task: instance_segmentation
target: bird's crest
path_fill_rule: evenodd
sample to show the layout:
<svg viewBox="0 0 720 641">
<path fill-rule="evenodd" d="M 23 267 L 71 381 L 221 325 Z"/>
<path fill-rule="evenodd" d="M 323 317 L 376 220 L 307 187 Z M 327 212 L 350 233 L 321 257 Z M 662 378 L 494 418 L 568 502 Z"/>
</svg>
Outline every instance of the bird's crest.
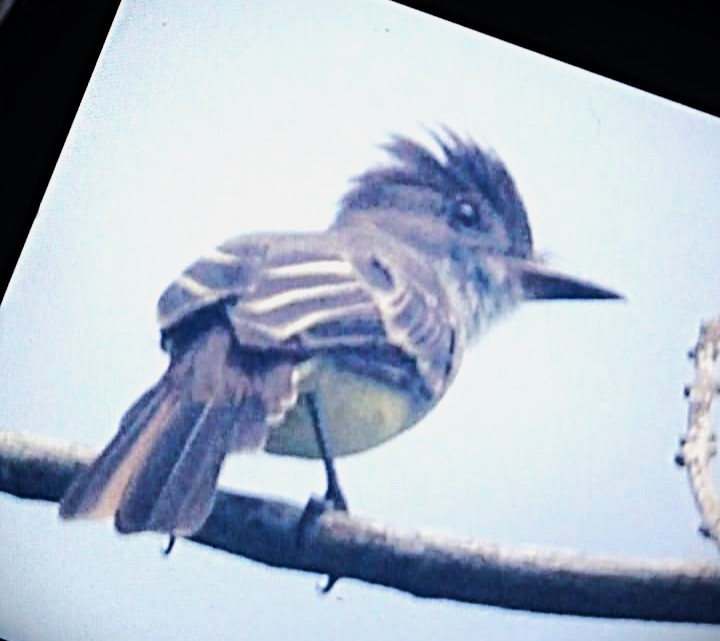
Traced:
<svg viewBox="0 0 720 641">
<path fill-rule="evenodd" d="M 371 169 L 353 179 L 353 188 L 342 198 L 341 210 L 370 209 L 387 205 L 389 194 L 395 192 L 400 188 L 418 188 L 431 190 L 447 201 L 466 194 L 479 193 L 487 199 L 502 219 L 511 240 L 510 254 L 525 257 L 531 254 L 531 234 L 526 212 L 513 180 L 504 164 L 494 152 L 483 148 L 470 138 L 464 139 L 447 127 L 442 127 L 442 134 L 429 130 L 430 135 L 441 151 L 439 155 L 414 140 L 398 135 L 393 136 L 390 141 L 382 146 L 394 162 L 388 165 Z"/>
</svg>

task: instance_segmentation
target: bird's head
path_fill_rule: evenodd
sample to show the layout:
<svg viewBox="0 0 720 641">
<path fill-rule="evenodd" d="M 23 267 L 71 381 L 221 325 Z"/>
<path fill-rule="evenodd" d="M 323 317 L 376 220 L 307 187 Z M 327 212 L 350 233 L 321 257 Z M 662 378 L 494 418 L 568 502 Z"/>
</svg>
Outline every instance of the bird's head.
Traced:
<svg viewBox="0 0 720 641">
<path fill-rule="evenodd" d="M 384 147 L 394 161 L 386 166 L 372 169 L 355 178 L 353 186 L 343 199 L 335 226 L 342 226 L 356 220 L 370 221 L 389 233 L 438 257 L 450 255 L 478 280 L 478 288 L 487 287 L 488 282 L 510 286 L 524 299 L 576 299 L 621 298 L 614 292 L 552 270 L 534 255 L 531 231 L 526 210 L 513 180 L 504 163 L 491 151 L 481 147 L 471 139 L 463 139 L 447 127 L 441 133 L 429 132 L 441 153 L 437 154 L 411 139 L 395 135 Z"/>
</svg>

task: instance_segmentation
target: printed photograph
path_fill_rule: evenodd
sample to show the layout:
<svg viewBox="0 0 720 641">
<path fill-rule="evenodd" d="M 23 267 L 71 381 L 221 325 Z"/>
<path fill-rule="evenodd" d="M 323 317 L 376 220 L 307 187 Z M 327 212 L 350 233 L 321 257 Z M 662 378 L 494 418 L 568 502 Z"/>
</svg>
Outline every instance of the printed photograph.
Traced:
<svg viewBox="0 0 720 641">
<path fill-rule="evenodd" d="M 716 637 L 719 606 L 720 473 L 705 460 L 712 450 L 712 373 L 720 342 L 720 121 L 716 118 L 387 0 L 204 3 L 134 0 L 121 3 L 8 289 L 0 314 L 0 455 L 4 477 L 0 495 L 0 636 L 10 640 L 315 639 L 441 639 L 703 641 Z"/>
</svg>

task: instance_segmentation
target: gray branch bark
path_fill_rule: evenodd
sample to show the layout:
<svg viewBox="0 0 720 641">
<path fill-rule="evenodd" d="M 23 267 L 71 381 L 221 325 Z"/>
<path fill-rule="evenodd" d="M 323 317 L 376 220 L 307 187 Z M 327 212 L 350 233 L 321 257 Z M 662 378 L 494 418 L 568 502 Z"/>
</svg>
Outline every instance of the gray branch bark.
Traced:
<svg viewBox="0 0 720 641">
<path fill-rule="evenodd" d="M 426 533 L 402 531 L 342 513 L 326 512 L 311 525 L 301 545 L 297 544 L 296 527 L 304 506 L 269 499 L 219 492 L 213 513 L 192 541 L 273 566 L 360 580 L 401 590 L 420 597 L 439 598 L 537 612 L 613 618 L 720 624 L 720 565 L 672 560 L 593 558 L 570 552 L 506 549 L 493 544 L 457 540 Z M 95 455 L 93 451 L 16 433 L 0 432 L 0 490 L 20 498 L 58 501 L 72 476 Z"/>
<path fill-rule="evenodd" d="M 686 468 L 692 494 L 701 517 L 700 532 L 713 541 L 720 549 L 720 500 L 714 486 L 711 470 L 711 464 L 717 450 L 712 421 L 712 404 L 720 392 L 720 384 L 714 376 L 714 368 L 720 352 L 720 316 L 701 325 L 698 341 L 688 355 L 694 360 L 695 376 L 692 384 L 684 389 L 689 402 L 686 433 L 681 437 L 679 451 L 675 458 L 677 463 Z"/>
</svg>

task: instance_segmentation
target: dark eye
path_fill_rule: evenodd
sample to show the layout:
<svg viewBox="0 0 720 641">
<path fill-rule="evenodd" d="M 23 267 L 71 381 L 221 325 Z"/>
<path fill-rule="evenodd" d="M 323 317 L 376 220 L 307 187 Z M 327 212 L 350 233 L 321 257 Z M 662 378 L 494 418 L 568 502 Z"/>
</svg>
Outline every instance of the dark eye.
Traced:
<svg viewBox="0 0 720 641">
<path fill-rule="evenodd" d="M 460 220 L 469 224 L 475 221 L 478 217 L 478 213 L 474 206 L 469 203 L 464 201 L 461 201 L 456 204 L 455 211 L 456 217 Z"/>
<path fill-rule="evenodd" d="M 451 223 L 457 227 L 471 228 L 477 231 L 486 232 L 490 231 L 490 225 L 487 216 L 473 203 L 464 199 L 459 199 L 453 202 L 451 209 Z"/>
</svg>

